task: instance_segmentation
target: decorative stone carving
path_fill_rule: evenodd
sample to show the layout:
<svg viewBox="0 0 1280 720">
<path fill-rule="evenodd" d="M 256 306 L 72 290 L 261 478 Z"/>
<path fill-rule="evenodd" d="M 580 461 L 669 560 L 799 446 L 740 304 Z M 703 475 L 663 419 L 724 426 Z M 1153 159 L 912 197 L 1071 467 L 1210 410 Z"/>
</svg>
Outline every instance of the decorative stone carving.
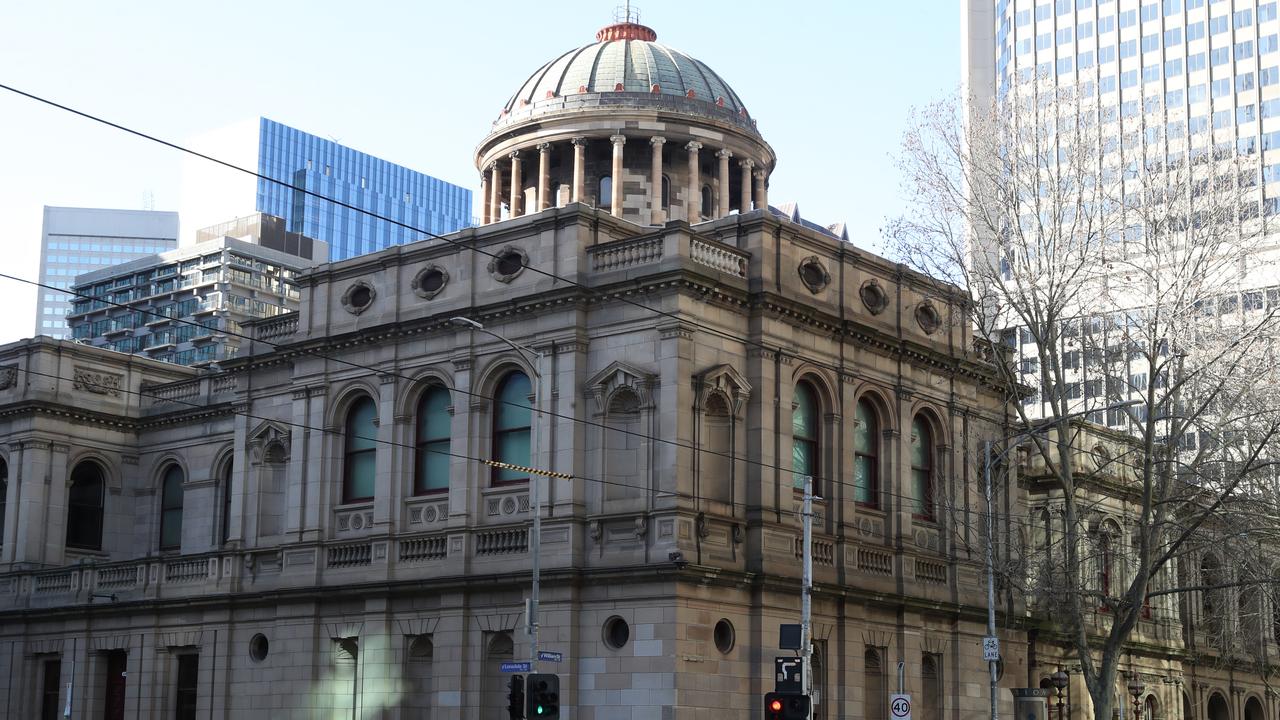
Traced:
<svg viewBox="0 0 1280 720">
<path fill-rule="evenodd" d="M 375 288 L 368 282 L 361 280 L 350 285 L 344 293 L 341 299 L 342 306 L 351 314 L 358 315 L 372 306 L 377 294 Z"/>
<path fill-rule="evenodd" d="M 18 368 L 16 365 L 8 365 L 6 366 L 0 366 L 0 390 L 8 389 L 16 385 Z"/>
<path fill-rule="evenodd" d="M 417 296 L 423 299 L 430 300 L 440 293 L 449 282 L 450 276 L 444 268 L 433 263 L 424 268 L 417 273 L 411 282 L 411 288 Z"/>
<path fill-rule="evenodd" d="M 713 393 L 721 394 L 727 399 L 729 408 L 735 417 L 740 417 L 752 390 L 751 386 L 743 375 L 730 365 L 722 364 L 708 369 L 693 377 L 697 407 L 705 407 L 707 398 Z"/>
<path fill-rule="evenodd" d="M 524 250 L 511 246 L 507 246 L 495 253 L 488 265 L 488 271 L 492 277 L 500 282 L 509 283 L 521 274 L 528 265 L 528 255 Z"/>
<path fill-rule="evenodd" d="M 830 274 L 815 254 L 802 260 L 798 267 L 798 273 L 802 282 L 811 293 L 818 294 L 830 284 Z"/>
<path fill-rule="evenodd" d="M 634 518 L 635 535 L 637 539 L 646 537 L 648 531 L 648 520 L 646 516 L 642 515 Z"/>
<path fill-rule="evenodd" d="M 76 367 L 73 371 L 73 389 L 88 392 L 93 394 L 119 397 L 123 376 L 117 374 L 104 372 L 82 367 Z"/>
<path fill-rule="evenodd" d="M 597 413 L 602 415 L 607 409 L 609 400 L 618 389 L 626 387 L 634 392 L 638 399 L 641 407 L 651 407 L 653 399 L 651 391 L 654 381 L 654 375 L 622 361 L 614 361 L 586 382 L 585 394 L 595 401 Z"/>
<path fill-rule="evenodd" d="M 878 315 L 886 309 L 889 303 L 889 299 L 887 293 L 877 280 L 872 279 L 863 283 L 859 291 L 859 296 L 867 310 L 873 315 Z"/>
</svg>

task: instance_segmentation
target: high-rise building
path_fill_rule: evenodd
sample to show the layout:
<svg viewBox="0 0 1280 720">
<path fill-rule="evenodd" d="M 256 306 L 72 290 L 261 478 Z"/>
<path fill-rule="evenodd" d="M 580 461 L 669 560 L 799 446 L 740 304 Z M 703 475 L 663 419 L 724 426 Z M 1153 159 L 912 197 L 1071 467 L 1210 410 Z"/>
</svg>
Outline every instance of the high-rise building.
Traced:
<svg viewBox="0 0 1280 720">
<path fill-rule="evenodd" d="M 283 218 L 288 230 L 329 244 L 331 261 L 344 259 L 437 234 L 452 232 L 471 225 L 472 196 L 469 190 L 265 118 L 219 129 L 192 141 L 193 148 L 242 168 L 256 170 L 260 178 L 194 156 L 185 160 L 182 216 L 187 228 L 204 227 L 244 212 L 252 198 L 255 210 Z"/>
<path fill-rule="evenodd" d="M 77 275 L 167 250 L 176 247 L 179 229 L 178 213 L 172 212 L 61 207 L 45 206 L 44 213 L 39 278 L 44 287 L 38 288 L 35 334 L 62 338 L 70 336 L 66 316 L 70 310 L 72 296 L 51 288 L 69 289 Z"/>
<path fill-rule="evenodd" d="M 77 276 L 73 289 L 77 296 L 67 317 L 74 338 L 83 343 L 183 365 L 201 365 L 237 356 L 243 344 L 242 322 L 298 310 L 300 293 L 295 278 L 299 272 L 328 258 L 326 244 L 286 231 L 282 219 L 258 213 L 197 232 L 197 242 Z"/>
<path fill-rule="evenodd" d="M 1280 213 L 1280 24 L 1275 0 L 965 0 L 962 15 L 962 65 L 970 113 L 1016 109 L 1011 104 L 1028 99 L 1023 89 L 1030 88 L 1046 99 L 1045 88 L 1070 89 L 1061 94 L 1089 107 L 1103 124 L 1101 154 L 1124 153 L 1129 167 L 1176 168 L 1213 159 L 1235 158 L 1242 176 L 1260 187 L 1258 211 L 1269 216 Z M 1098 369 L 1105 357 L 1123 357 L 1124 331 L 1115 318 L 1087 317 L 1066 324 L 1067 338 L 1057 353 L 1069 375 L 1062 393 L 1083 407 L 1140 393 L 1150 368 L 1136 361 L 1112 378 Z M 1238 289 L 1205 313 L 1210 317 L 1280 305 L 1280 281 L 1272 260 L 1241 272 Z M 1004 335 L 1028 384 L 1034 386 L 1038 371 L 1036 343 L 1025 329 L 1009 328 Z M 1091 413 L 1090 421 L 1124 428 L 1127 414 L 1115 409 Z M 1023 399 L 1030 417 L 1043 416 L 1043 393 Z M 1255 247 L 1256 258 L 1275 257 L 1275 235 Z M 1075 338 L 1088 336 L 1100 348 L 1081 347 Z"/>
</svg>

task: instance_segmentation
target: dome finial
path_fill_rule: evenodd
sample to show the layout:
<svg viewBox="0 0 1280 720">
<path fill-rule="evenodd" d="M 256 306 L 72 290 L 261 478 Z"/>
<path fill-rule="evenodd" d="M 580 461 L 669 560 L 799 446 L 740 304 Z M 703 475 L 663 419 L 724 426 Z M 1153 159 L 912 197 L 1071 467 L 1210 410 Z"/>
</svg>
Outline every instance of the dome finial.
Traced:
<svg viewBox="0 0 1280 720">
<path fill-rule="evenodd" d="M 655 41 L 657 36 L 653 29 L 640 24 L 640 12 L 638 8 L 633 8 L 631 2 L 627 0 L 624 5 L 616 7 L 614 13 L 614 23 L 601 29 L 596 35 L 597 41 L 601 42 L 619 40 L 632 40 Z"/>
</svg>

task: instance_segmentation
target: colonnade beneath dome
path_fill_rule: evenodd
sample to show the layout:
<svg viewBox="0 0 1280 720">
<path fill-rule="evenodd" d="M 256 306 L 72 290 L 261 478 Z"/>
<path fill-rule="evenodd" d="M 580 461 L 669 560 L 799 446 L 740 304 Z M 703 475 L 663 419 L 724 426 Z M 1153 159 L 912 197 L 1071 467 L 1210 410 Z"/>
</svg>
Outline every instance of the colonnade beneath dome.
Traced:
<svg viewBox="0 0 1280 720">
<path fill-rule="evenodd" d="M 696 223 L 767 206 L 768 173 L 754 158 L 738 157 L 727 147 L 713 147 L 698 140 L 674 141 L 663 135 L 615 133 L 597 136 L 579 135 L 552 141 L 544 141 L 507 150 L 486 165 L 481 173 L 482 225 L 578 201 L 608 210 L 612 215 L 642 224 L 661 225 L 673 219 Z"/>
</svg>

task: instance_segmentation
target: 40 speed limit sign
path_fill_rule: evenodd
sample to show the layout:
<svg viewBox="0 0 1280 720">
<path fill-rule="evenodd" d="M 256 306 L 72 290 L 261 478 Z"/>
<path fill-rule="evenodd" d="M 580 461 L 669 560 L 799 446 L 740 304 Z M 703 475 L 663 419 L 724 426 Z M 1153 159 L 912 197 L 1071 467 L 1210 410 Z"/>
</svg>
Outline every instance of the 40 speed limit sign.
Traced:
<svg viewBox="0 0 1280 720">
<path fill-rule="evenodd" d="M 890 715 L 889 720 L 911 720 L 911 696 L 908 694 L 891 694 L 889 703 Z"/>
</svg>

